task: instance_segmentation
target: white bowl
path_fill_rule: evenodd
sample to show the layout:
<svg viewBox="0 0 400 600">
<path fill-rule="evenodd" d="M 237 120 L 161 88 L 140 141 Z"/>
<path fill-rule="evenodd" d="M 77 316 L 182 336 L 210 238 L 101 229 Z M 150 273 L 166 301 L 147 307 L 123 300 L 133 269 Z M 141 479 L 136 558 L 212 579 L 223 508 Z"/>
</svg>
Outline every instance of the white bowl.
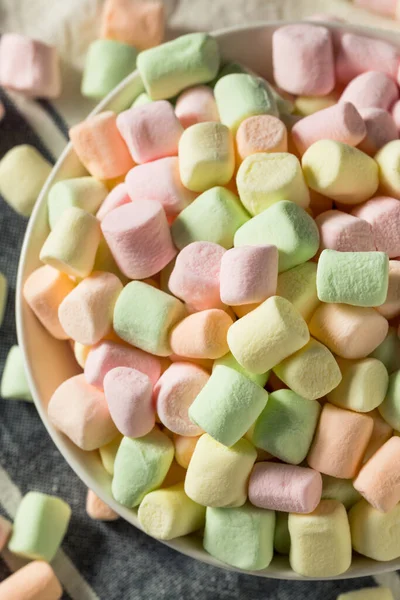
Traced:
<svg viewBox="0 0 400 600">
<path fill-rule="evenodd" d="M 16 318 L 19 343 L 23 351 L 27 373 L 35 404 L 41 418 L 55 444 L 68 463 L 85 484 L 127 521 L 140 529 L 136 511 L 125 508 L 114 500 L 111 493 L 111 477 L 105 472 L 97 452 L 84 452 L 53 427 L 47 416 L 47 405 L 53 392 L 60 383 L 80 371 L 73 357 L 69 343 L 54 340 L 40 324 L 24 301 L 22 295 L 23 284 L 31 272 L 40 266 L 39 251 L 49 231 L 47 220 L 47 196 L 50 188 L 56 181 L 87 174 L 69 144 L 54 167 L 43 188 L 28 225 L 20 259 L 16 297 Z M 215 33 L 224 59 L 241 62 L 266 78 L 272 80 L 271 44 L 272 33 L 283 23 L 275 22 L 249 27 L 232 28 Z M 143 89 L 138 73 L 134 73 L 127 78 L 95 108 L 92 115 L 108 108 L 118 112 L 128 107 Z M 356 554 L 350 570 L 336 579 L 360 577 L 400 569 L 400 559 L 387 562 L 377 562 Z M 203 551 L 201 540 L 198 536 L 193 535 L 176 539 L 165 544 L 191 557 L 216 566 L 230 568 Z M 287 557 L 276 556 L 267 570 L 252 572 L 256 576 L 292 580 L 305 579 L 292 571 Z M 400 47 L 400 39 L 396 33 L 351 26 L 338 26 L 326 24 L 330 29 L 352 31 L 391 41 Z"/>
</svg>

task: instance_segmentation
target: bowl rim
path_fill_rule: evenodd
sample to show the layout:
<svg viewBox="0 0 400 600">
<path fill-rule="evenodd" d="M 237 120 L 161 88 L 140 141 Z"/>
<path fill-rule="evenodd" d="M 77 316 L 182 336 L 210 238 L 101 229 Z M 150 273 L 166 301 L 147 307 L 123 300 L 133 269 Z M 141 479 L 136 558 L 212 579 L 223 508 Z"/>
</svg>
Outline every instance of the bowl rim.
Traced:
<svg viewBox="0 0 400 600">
<path fill-rule="evenodd" d="M 23 313 L 23 292 L 25 265 L 30 244 L 42 206 L 46 202 L 48 193 L 62 166 L 72 150 L 72 145 L 69 141 L 54 165 L 40 192 L 31 215 L 25 232 L 19 260 L 16 285 L 15 312 L 18 343 L 22 351 L 24 365 L 33 400 L 42 422 L 56 447 L 70 467 L 85 485 L 93 491 L 131 525 L 143 531 L 138 521 L 134 523 L 127 517 L 133 512 L 115 501 L 112 496 L 106 497 L 103 489 L 97 481 L 73 455 L 66 444 L 57 437 L 57 433 L 48 418 L 35 383 L 27 350 L 27 341 Z M 292 581 L 325 581 L 357 578 L 390 572 L 400 568 L 400 558 L 389 562 L 375 561 L 362 556 L 367 564 L 363 566 L 351 567 L 347 572 L 337 576 L 323 578 L 302 576 L 296 573 L 288 565 L 284 568 L 265 569 L 261 571 L 249 571 L 230 566 L 214 558 L 203 549 L 195 548 L 178 547 L 174 540 L 168 541 L 152 538 L 180 553 L 204 563 L 230 571 L 259 577 Z M 342 29 L 351 32 L 391 41 L 400 47 L 400 37 L 397 31 L 343 23 L 318 21 L 313 23 L 324 26 L 333 31 Z M 221 28 L 209 33 L 220 40 L 237 33 L 270 29 L 307 22 L 307 18 L 302 21 L 296 20 L 287 21 L 277 20 Z M 138 72 L 136 68 L 132 73 L 121 82 L 103 99 L 95 107 L 85 118 L 91 117 L 105 110 L 110 109 L 109 105 L 133 82 L 138 79 Z"/>
</svg>

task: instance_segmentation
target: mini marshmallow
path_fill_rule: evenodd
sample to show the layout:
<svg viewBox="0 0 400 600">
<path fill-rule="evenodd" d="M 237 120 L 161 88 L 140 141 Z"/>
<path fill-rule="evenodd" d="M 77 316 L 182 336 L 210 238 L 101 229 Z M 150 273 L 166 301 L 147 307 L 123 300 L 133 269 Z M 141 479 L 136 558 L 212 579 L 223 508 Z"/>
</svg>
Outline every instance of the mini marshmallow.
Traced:
<svg viewBox="0 0 400 600">
<path fill-rule="evenodd" d="M 400 391 L 400 371 L 396 371 L 389 376 L 389 383 L 384 401 L 379 405 L 378 409 L 381 415 L 386 422 L 397 431 L 400 431 L 400 407 L 399 403 Z"/>
<path fill-rule="evenodd" d="M 270 153 L 287 152 L 288 148 L 287 135 L 287 130 L 283 122 L 275 116 L 269 115 L 259 115 L 250 117 L 242 121 L 236 133 L 236 142 L 238 157 L 242 160 L 255 153 Z"/>
<path fill-rule="evenodd" d="M 275 374 L 295 392 L 301 396 L 309 400 L 314 400 L 323 397 L 337 387 L 340 383 L 341 379 L 341 375 L 339 367 L 333 355 L 328 348 L 315 339 L 311 338 L 308 343 L 274 367 Z"/>
<path fill-rule="evenodd" d="M 358 144 L 358 148 L 368 155 L 373 156 L 378 152 L 378 150 L 390 142 L 399 138 L 396 124 L 390 113 L 385 110 L 378 108 L 365 108 L 360 110 L 360 114 L 366 127 L 366 134 L 363 140 Z"/>
<path fill-rule="evenodd" d="M 313 262 L 306 262 L 278 275 L 276 295 L 281 296 L 289 300 L 300 313 L 307 323 L 316 309 L 320 302 L 317 295 L 316 281 L 317 265 Z"/>
<path fill-rule="evenodd" d="M 337 600 L 394 600 L 392 592 L 389 588 L 377 587 L 370 587 L 342 594 L 337 597 Z"/>
<path fill-rule="evenodd" d="M 133 102 L 130 108 L 135 108 L 136 106 L 140 106 L 154 102 L 146 92 L 141 92 L 136 98 Z"/>
<path fill-rule="evenodd" d="M 178 484 L 183 484 L 186 474 L 186 470 L 179 465 L 175 460 L 173 460 L 166 476 L 161 484 L 161 488 L 164 489 L 169 488 Z M 167 435 L 171 439 L 173 439 L 173 435 L 167 428 L 163 428 L 163 433 Z"/>
<path fill-rule="evenodd" d="M 117 126 L 117 115 L 111 111 L 105 111 L 89 118 L 82 122 L 72 127 L 69 132 L 71 142 L 78 157 L 90 174 L 99 179 L 109 179 L 118 177 L 127 173 L 133 166 L 133 162 L 126 144 L 119 132 Z"/>
<path fill-rule="evenodd" d="M 112 484 L 112 493 L 114 498 L 123 505 L 129 508 L 137 507 L 148 493 L 160 487 L 171 465 L 174 454 L 173 442 L 163 433 L 156 428 L 145 436 L 137 439 L 124 437 L 119 447 L 114 464 L 114 474 Z"/>
<path fill-rule="evenodd" d="M 275 513 L 276 519 L 274 537 L 274 550 L 282 555 L 289 555 L 290 549 L 290 536 L 288 528 L 288 513 L 278 512 Z"/>
<path fill-rule="evenodd" d="M 350 479 L 356 476 L 360 468 L 362 459 L 371 436 L 373 428 L 373 420 L 370 416 L 341 409 L 326 402 L 323 407 L 312 445 L 307 458 L 308 465 L 319 472 L 339 478 Z"/>
<path fill-rule="evenodd" d="M 187 469 L 188 467 L 199 437 L 200 436 L 183 436 L 174 434 L 173 438 L 175 449 L 175 460 L 182 468 Z"/>
<path fill-rule="evenodd" d="M 390 258 L 395 258 L 400 255 L 400 241 L 398 238 L 397 232 L 400 225 L 400 202 L 394 198 L 382 196 L 378 196 L 356 207 L 352 210 L 352 214 L 368 222 L 371 226 L 375 246 L 378 251 L 386 252 Z"/>
<path fill-rule="evenodd" d="M 399 100 L 392 106 L 391 111 L 392 116 L 397 128 L 398 132 L 400 132 L 400 100 Z"/>
<path fill-rule="evenodd" d="M 102 464 L 104 468 L 109 475 L 114 475 L 114 468 L 115 458 L 120 444 L 123 438 L 122 434 L 118 434 L 113 440 L 107 444 L 99 448 L 99 452 Z"/>
<path fill-rule="evenodd" d="M 302 95 L 323 96 L 330 93 L 335 85 L 335 77 L 333 47 L 330 31 L 324 27 L 305 23 L 303 24 L 287 25 L 279 28 L 275 31 L 272 38 L 274 79 L 277 85 L 284 90 L 293 94 Z M 309 69 L 312 63 L 313 68 Z"/>
<path fill-rule="evenodd" d="M 387 423 L 383 419 L 378 410 L 374 410 L 368 415 L 373 418 L 374 424 L 372 434 L 363 458 L 363 463 L 366 463 L 392 436 L 393 432 L 393 428 Z"/>
<path fill-rule="evenodd" d="M 359 492 L 354 488 L 352 480 L 347 479 L 340 479 L 327 475 L 322 475 L 323 486 L 322 493 L 322 499 L 328 499 L 335 500 L 343 504 L 347 511 L 362 498 Z"/>
<path fill-rule="evenodd" d="M 242 246 L 228 250 L 222 257 L 220 271 L 220 288 L 221 300 L 228 305 L 238 305 L 262 302 L 276 293 L 278 270 L 278 251 L 276 246 L 267 244 L 255 246 Z"/>
<path fill-rule="evenodd" d="M 178 154 L 178 145 L 183 129 L 175 114 L 172 105 L 167 101 L 162 100 L 130 109 L 119 114 L 117 118 L 117 127 L 126 143 L 135 162 L 140 164 Z"/>
<path fill-rule="evenodd" d="M 178 299 L 147 284 L 139 281 L 133 281 L 126 285 L 118 298 L 114 312 L 114 330 L 120 338 L 142 350 L 161 356 L 169 356 L 172 351 L 169 339 L 172 328 L 187 315 L 184 305 Z"/>
<path fill-rule="evenodd" d="M 65 274 L 50 266 L 45 265 L 37 269 L 31 273 L 24 283 L 23 292 L 24 298 L 43 326 L 49 331 L 52 336 L 58 339 L 67 339 L 68 336 L 62 327 L 58 315 L 58 309 L 63 300 L 71 293 L 75 286 L 72 280 Z"/>
<path fill-rule="evenodd" d="M 93 269 L 93 271 L 98 271 L 111 273 L 118 277 L 119 280 L 124 284 L 129 281 L 126 277 L 121 271 L 117 265 L 109 247 L 101 231 L 99 245 L 96 254 Z"/>
<path fill-rule="evenodd" d="M 327 108 L 326 108 L 300 120 L 293 126 L 291 134 L 294 142 L 300 154 L 303 154 L 311 145 L 320 140 L 329 139 L 344 143 L 353 146 L 357 146 L 364 138 L 366 134 L 366 126 L 361 115 L 351 103 L 347 102 L 343 102 Z"/>
<path fill-rule="evenodd" d="M 248 478 L 257 456 L 257 452 L 251 443 L 244 439 L 239 440 L 236 444 L 229 448 L 219 443 L 207 434 L 203 434 L 198 441 L 189 464 L 185 481 L 185 493 L 193 500 L 199 504 L 209 507 L 236 507 L 245 505 L 247 497 Z"/>
<path fill-rule="evenodd" d="M 62 382 L 53 394 L 47 408 L 49 419 L 54 426 L 68 437 L 80 448 L 84 450 L 94 450 L 111 442 L 117 436 L 117 430 L 111 418 L 104 394 L 99 390 L 86 382 L 85 377 L 81 374 L 72 377 Z"/>
<path fill-rule="evenodd" d="M 153 276 L 167 265 L 175 256 L 177 252 L 172 241 L 167 219 L 161 204 L 157 202 L 143 200 L 140 202 L 128 203 L 113 210 L 105 216 L 101 223 L 101 227 L 103 234 L 115 260 L 122 273 L 131 279 L 141 279 Z"/>
<path fill-rule="evenodd" d="M 98 99 L 104 98 L 107 94 L 113 90 L 118 84 L 135 70 L 137 52 L 136 48 L 130 45 L 114 40 L 97 39 L 90 44 L 86 54 L 81 89 L 82 95 L 89 98 Z"/>
<path fill-rule="evenodd" d="M 203 541 L 204 549 L 216 559 L 236 568 L 254 571 L 262 570 L 268 567 L 273 557 L 273 546 L 275 523 L 275 513 L 271 511 L 261 510 L 248 504 L 238 508 L 216 508 L 208 507 L 206 513 L 206 522 Z"/>
<path fill-rule="evenodd" d="M 220 78 L 217 82 L 214 89 L 215 98 L 221 121 L 224 124 L 235 134 L 242 122 L 250 117 L 261 115 L 271 115 L 278 117 L 279 114 L 274 97 L 267 82 L 259 77 L 244 73 L 228 74 Z"/>
<path fill-rule="evenodd" d="M 10 537 L 12 530 L 12 525 L 8 520 L 3 517 L 0 516 L 0 551 L 3 551 Z"/>
<path fill-rule="evenodd" d="M 400 199 L 400 140 L 393 140 L 379 150 L 375 157 L 376 162 L 379 168 L 379 182 L 382 192 L 397 199 Z"/>
<path fill-rule="evenodd" d="M 62 587 L 51 566 L 43 561 L 34 561 L 21 568 L 1 582 L 0 587 L 0 600 L 60 600 L 63 594 Z"/>
<path fill-rule="evenodd" d="M 19 399 L 31 402 L 32 398 L 28 381 L 25 370 L 24 358 L 21 350 L 19 346 L 13 345 L 8 352 L 4 367 L 0 385 L 0 395 L 5 399 Z"/>
<path fill-rule="evenodd" d="M 219 365 L 213 369 L 212 374 L 203 388 L 198 394 L 189 408 L 189 419 L 219 442 L 227 446 L 232 446 L 242 437 L 264 409 L 268 399 L 268 393 L 262 388 L 234 369 Z"/>
<path fill-rule="evenodd" d="M 184 187 L 180 179 L 179 170 L 179 161 L 177 157 L 167 157 L 152 162 L 137 166 L 130 170 L 126 178 L 126 185 L 130 198 L 133 202 L 145 200 L 152 200 L 160 203 L 169 217 L 177 215 L 195 199 L 196 194 Z"/>
<path fill-rule="evenodd" d="M 391 510 L 385 513 L 379 511 L 373 507 L 363 498 L 349 511 L 349 518 L 353 548 L 359 553 L 372 559 L 378 561 L 389 561 L 400 557 L 400 504 L 398 504 Z"/>
<path fill-rule="evenodd" d="M 218 359 L 213 362 L 213 371 L 218 365 L 222 365 L 228 367 L 237 371 L 255 383 L 264 388 L 271 372 L 267 371 L 261 374 L 256 374 L 249 371 L 242 367 L 230 352 Z"/>
<path fill-rule="evenodd" d="M 139 523 L 146 533 L 157 539 L 166 540 L 170 540 L 196 531 L 204 525 L 205 515 L 206 509 L 193 501 L 185 493 L 183 483 L 179 483 L 170 487 L 151 492 L 145 496 L 139 507 L 138 514 Z"/>
<path fill-rule="evenodd" d="M 311 400 L 306 400 L 291 390 L 282 389 L 269 395 L 267 404 L 259 416 L 255 423 L 250 439 L 257 448 L 263 449 L 283 461 L 291 464 L 298 465 L 305 459 L 310 447 L 321 409 L 318 402 Z"/>
<path fill-rule="evenodd" d="M 376 71 L 383 72 L 392 79 L 396 80 L 400 56 L 398 49 L 393 45 L 385 41 L 351 33 L 344 33 L 338 37 L 338 46 L 336 60 L 336 73 L 337 81 L 341 83 L 347 83 L 357 76 L 367 71 Z"/>
<path fill-rule="evenodd" d="M 389 263 L 389 280 L 387 296 L 385 301 L 381 306 L 377 307 L 378 312 L 388 319 L 396 318 L 400 313 L 400 260 L 391 260 Z"/>
<path fill-rule="evenodd" d="M 345 573 L 350 567 L 352 558 L 351 537 L 349 523 L 346 511 L 342 504 L 334 500 L 322 500 L 316 509 L 310 514 L 289 514 L 288 524 L 291 543 L 289 560 L 291 568 L 300 575 L 308 577 L 320 578 L 333 577 Z"/>
<path fill-rule="evenodd" d="M 30 216 L 38 196 L 52 168 L 51 164 L 33 147 L 29 145 L 19 145 L 15 146 L 4 155 L 0 162 L 0 193 L 9 205 L 19 214 L 25 217 Z"/>
<path fill-rule="evenodd" d="M 228 342 L 230 350 L 238 362 L 246 369 L 257 374 L 263 373 L 306 344 L 309 339 L 308 327 L 300 314 L 289 301 L 278 296 L 272 296 L 254 310 L 234 323 L 228 331 Z"/>
<path fill-rule="evenodd" d="M 171 227 L 171 233 L 175 245 L 180 249 L 193 242 L 210 242 L 218 244 L 227 249 L 232 247 L 235 233 L 250 217 L 235 194 L 225 188 L 218 186 L 206 191 L 199 196 L 186 208 L 178 216 Z"/>
<path fill-rule="evenodd" d="M 50 228 L 52 229 L 60 218 L 66 208 L 73 207 L 81 208 L 87 212 L 94 214 L 98 210 L 108 194 L 107 188 L 102 182 L 97 180 L 92 177 L 80 177 L 59 181 L 52 186 L 48 195 L 48 212 Z"/>
<path fill-rule="evenodd" d="M 265 509 L 294 513 L 310 513 L 315 509 L 321 500 L 322 486 L 322 478 L 318 472 L 308 468 L 269 462 L 260 462 L 255 465 L 251 473 L 249 481 L 249 500 L 253 505 Z"/>
<path fill-rule="evenodd" d="M 227 336 L 228 330 L 233 323 L 232 319 L 224 310 L 218 309 L 209 309 L 191 314 L 178 323 L 171 331 L 169 342 L 173 353 L 183 357 L 205 359 L 216 359 L 225 355 L 229 351 L 227 340 Z"/>
<path fill-rule="evenodd" d="M 386 252 L 339 252 L 335 250 L 325 249 L 321 254 L 318 262 L 317 275 L 317 290 L 319 299 L 323 302 L 349 304 L 355 306 L 371 307 L 379 306 L 385 302 L 387 296 L 389 277 L 389 260 Z"/>
<path fill-rule="evenodd" d="M 138 57 L 137 67 L 147 92 L 153 100 L 171 98 L 188 87 L 212 81 L 218 72 L 220 60 L 218 44 L 214 37 L 204 33 L 192 33 L 179 37 L 160 46 L 143 51 Z"/>
<path fill-rule="evenodd" d="M 311 335 L 323 343 L 335 354 L 343 358 L 352 359 L 364 358 L 376 349 L 384 340 L 388 331 L 388 322 L 375 309 L 341 304 L 327 304 L 323 303 L 317 308 L 312 317 L 309 326 Z"/>
<path fill-rule="evenodd" d="M 337 97 L 335 93 L 325 96 L 298 96 L 294 101 L 294 107 L 295 115 L 297 119 L 294 123 L 301 117 L 306 117 L 323 110 L 333 106 L 337 103 Z"/>
<path fill-rule="evenodd" d="M 63 218 L 59 220 L 46 239 L 40 252 L 40 260 L 46 264 L 55 268 L 68 275 L 84 278 L 92 273 L 96 254 L 100 241 L 101 232 L 99 222 L 94 216 L 79 208 L 70 207 L 63 213 Z"/>
<path fill-rule="evenodd" d="M 340 98 L 340 102 L 351 102 L 357 109 L 372 108 L 380 108 L 384 110 L 389 110 L 399 97 L 399 92 L 395 81 L 390 77 L 384 73 L 377 71 L 370 70 L 357 76 L 347 85 Z"/>
<path fill-rule="evenodd" d="M 12 535 L 8 547 L 10 551 L 24 558 L 34 560 L 43 560 L 50 563 L 55 556 L 61 544 L 67 530 L 71 515 L 71 510 L 68 504 L 59 498 L 36 492 L 28 492 L 20 502 L 14 520 Z"/>
<path fill-rule="evenodd" d="M 196 310 L 205 310 L 211 308 L 223 308 L 220 295 L 220 277 L 221 261 L 225 253 L 225 249 L 220 245 L 210 242 L 202 242 L 198 241 L 190 244 L 183 248 L 177 257 L 168 282 L 168 287 L 172 293 Z"/>
<path fill-rule="evenodd" d="M 86 501 L 86 512 L 91 519 L 102 521 L 113 521 L 118 519 L 119 515 L 97 496 L 93 491 L 89 489 L 87 494 Z"/>
<path fill-rule="evenodd" d="M 217 105 L 214 96 L 213 91 L 207 86 L 203 85 L 190 88 L 181 93 L 177 100 L 175 107 L 175 114 L 185 129 L 197 123 L 205 122 L 220 121 Z"/>
<path fill-rule="evenodd" d="M 227 126 L 221 123 L 212 122 L 194 124 L 185 130 L 179 140 L 179 167 L 181 180 L 185 187 L 194 192 L 203 192 L 215 186 L 224 185 L 230 181 L 234 173 L 235 161 L 233 137 Z"/>
<path fill-rule="evenodd" d="M 139 438 L 146 435 L 151 432 L 155 424 L 155 411 L 152 400 L 152 383 L 149 377 L 145 374 L 135 369 L 121 366 L 110 370 L 105 376 L 103 383 L 105 397 L 107 402 L 111 417 L 117 428 L 123 435 L 134 438 Z"/>
<path fill-rule="evenodd" d="M 284 152 L 272 153 L 261 152 L 249 156 L 242 162 L 239 168 L 236 181 L 241 202 L 252 215 L 258 215 L 279 201 L 291 201 L 304 208 L 309 205 L 309 193 L 304 178 L 299 161 L 295 155 Z"/>
<path fill-rule="evenodd" d="M 4 319 L 8 293 L 8 283 L 6 277 L 0 271 L 0 328 L 2 324 Z"/>
<path fill-rule="evenodd" d="M 302 159 L 303 172 L 308 186 L 317 192 L 344 204 L 358 204 L 370 198 L 376 191 L 378 187 L 378 168 L 376 163 L 373 159 L 356 148 L 334 140 L 319 140 L 310 146 L 306 151 Z"/>
<path fill-rule="evenodd" d="M 36 98 L 57 98 L 61 92 L 61 77 L 58 53 L 55 47 L 16 33 L 3 33 L 0 44 L 0 84 L 5 88 Z"/>
<path fill-rule="evenodd" d="M 247 245 L 271 244 L 277 247 L 279 254 L 279 272 L 286 271 L 310 259 L 317 253 L 319 245 L 319 234 L 317 226 L 311 216 L 299 206 L 293 202 L 284 200 L 274 204 L 250 220 L 237 230 L 234 239 L 235 247 Z"/>
<path fill-rule="evenodd" d="M 73 345 L 73 350 L 75 359 L 79 366 L 83 369 L 84 369 L 88 355 L 91 350 L 91 346 L 84 345 L 79 343 L 80 342 L 74 342 Z"/>
<path fill-rule="evenodd" d="M 370 252 L 376 250 L 371 226 L 369 222 L 362 217 L 357 218 L 350 214 L 337 210 L 329 210 L 322 213 L 316 217 L 315 221 L 318 227 L 320 236 L 320 251 L 328 248 L 334 250 L 341 252 Z"/>
<path fill-rule="evenodd" d="M 120 41 L 142 50 L 158 45 L 163 41 L 165 22 L 164 9 L 164 5 L 161 1 L 153 0 L 150 2 L 133 2 L 130 0 L 106 0 L 103 7 L 101 22 L 101 37 L 103 38 Z"/>
<path fill-rule="evenodd" d="M 131 200 L 131 199 L 128 193 L 128 189 L 126 183 L 120 183 L 110 191 L 97 212 L 96 216 L 99 221 L 102 221 L 107 214 L 113 210 L 125 204 L 128 204 Z"/>
</svg>

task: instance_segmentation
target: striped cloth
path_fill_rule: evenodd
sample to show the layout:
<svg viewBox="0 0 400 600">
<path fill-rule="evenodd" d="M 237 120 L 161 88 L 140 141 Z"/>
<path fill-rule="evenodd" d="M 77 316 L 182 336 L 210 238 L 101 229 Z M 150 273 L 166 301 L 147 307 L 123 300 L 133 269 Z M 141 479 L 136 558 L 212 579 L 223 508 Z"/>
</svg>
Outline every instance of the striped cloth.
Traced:
<svg viewBox="0 0 400 600">
<path fill-rule="evenodd" d="M 64 600 L 273 600 L 334 600 L 339 593 L 378 583 L 392 587 L 396 600 L 400 600 L 400 581 L 396 573 L 375 579 L 371 578 L 343 581 L 298 583 L 264 579 L 214 568 L 179 554 L 120 520 L 108 524 L 90 520 L 85 511 L 86 489 L 64 460 L 49 437 L 36 412 L 34 405 L 0 399 L 0 513 L 12 520 L 22 496 L 31 489 L 61 496 L 71 505 L 73 512 L 70 527 L 62 547 L 53 563 L 54 568 L 64 587 Z M 79 68 L 85 48 L 95 34 L 100 0 L 1 0 L 2 31 L 22 31 L 50 42 L 57 42 L 64 59 L 64 95 L 54 104 L 44 101 L 35 102 L 0 90 L 0 97 L 6 108 L 6 117 L 0 124 L 0 158 L 15 145 L 25 143 L 32 144 L 47 158 L 54 162 L 66 144 L 68 127 L 83 118 L 93 106 L 79 96 Z M 201 28 L 229 25 L 233 14 L 240 23 L 264 18 L 299 17 L 299 7 L 304 6 L 303 16 L 327 8 L 325 0 L 228 0 L 220 0 L 212 3 L 208 24 L 204 22 L 203 0 L 170 1 L 174 33 L 193 26 L 197 17 Z M 0 373 L 9 349 L 16 341 L 14 317 L 14 300 L 18 258 L 27 221 L 17 215 L 0 199 L 0 271 L 6 275 L 10 288 L 4 323 L 0 332 Z M 0 560 L 0 580 L 24 563 L 4 550 Z M 349 6 L 344 0 L 332 0 L 330 11 L 337 5 L 341 11 Z M 51 6 L 51 18 L 41 18 Z"/>
</svg>

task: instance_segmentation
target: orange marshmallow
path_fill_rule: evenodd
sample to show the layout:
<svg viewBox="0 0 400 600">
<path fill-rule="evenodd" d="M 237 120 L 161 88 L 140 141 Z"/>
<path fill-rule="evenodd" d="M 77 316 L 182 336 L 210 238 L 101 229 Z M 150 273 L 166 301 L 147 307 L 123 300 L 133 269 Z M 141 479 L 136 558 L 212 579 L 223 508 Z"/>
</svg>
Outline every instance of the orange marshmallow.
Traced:
<svg viewBox="0 0 400 600">
<path fill-rule="evenodd" d="M 113 521 L 119 518 L 119 515 L 110 507 L 97 496 L 92 490 L 88 489 L 86 501 L 86 511 L 89 517 L 95 520 L 106 521 Z"/>
<path fill-rule="evenodd" d="M 0 600 L 59 600 L 63 592 L 59 581 L 50 565 L 43 561 L 33 561 L 17 571 L 0 584 Z"/>
<path fill-rule="evenodd" d="M 269 115 L 259 115 L 250 117 L 244 120 L 240 125 L 237 131 L 236 137 L 237 151 L 241 160 L 252 154 L 259 152 L 267 152 L 271 153 L 282 152 L 287 152 L 288 145 L 287 136 L 287 130 L 284 124 L 279 118 Z"/>
<path fill-rule="evenodd" d="M 164 5 L 162 1 L 156 1 L 110 0 L 106 0 L 104 6 L 102 15 L 100 37 L 119 41 L 134 46 L 139 50 L 143 50 L 158 45 L 162 42 L 164 35 L 165 20 L 164 11 Z"/>
<path fill-rule="evenodd" d="M 378 410 L 375 409 L 367 414 L 374 420 L 372 434 L 363 458 L 363 463 L 366 463 L 393 434 L 393 429 L 381 416 Z"/>
<path fill-rule="evenodd" d="M 195 437 L 185 436 L 174 434 L 173 437 L 175 448 L 175 459 L 178 464 L 185 469 L 187 469 L 196 446 L 198 440 L 200 436 Z"/>
<path fill-rule="evenodd" d="M 229 352 L 227 340 L 227 333 L 229 328 L 233 323 L 231 317 L 224 311 L 220 309 L 210 309 L 191 314 L 176 325 L 171 334 L 170 339 L 170 343 L 173 353 L 183 357 L 217 359 Z"/>
</svg>

